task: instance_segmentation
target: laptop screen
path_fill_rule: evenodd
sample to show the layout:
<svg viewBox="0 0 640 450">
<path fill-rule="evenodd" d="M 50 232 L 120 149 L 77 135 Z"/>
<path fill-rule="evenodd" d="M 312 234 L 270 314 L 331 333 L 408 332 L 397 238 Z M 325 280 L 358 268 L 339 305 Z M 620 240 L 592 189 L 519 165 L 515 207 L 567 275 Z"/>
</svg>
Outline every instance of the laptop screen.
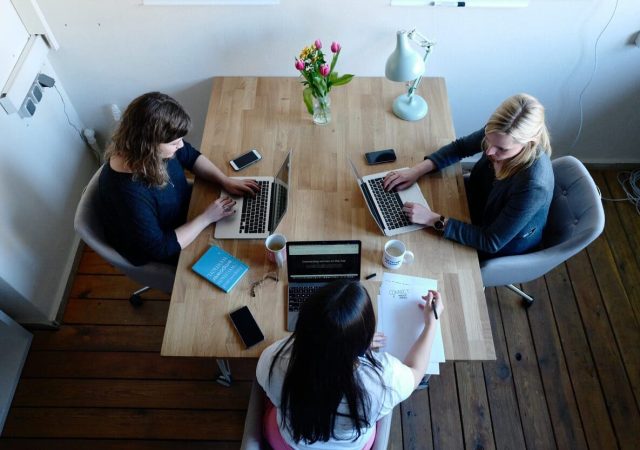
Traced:
<svg viewBox="0 0 640 450">
<path fill-rule="evenodd" d="M 269 221 L 269 231 L 273 233 L 287 210 L 288 195 L 290 162 L 291 152 L 289 152 L 284 162 L 277 173 L 274 180 L 271 199 L 271 205 Z"/>
<path fill-rule="evenodd" d="M 287 259 L 288 277 L 290 282 L 321 281 L 329 281 L 335 279 L 349 279 L 358 280 L 360 276 L 361 256 L 361 241 L 309 241 L 307 242 L 287 242 Z"/>
</svg>

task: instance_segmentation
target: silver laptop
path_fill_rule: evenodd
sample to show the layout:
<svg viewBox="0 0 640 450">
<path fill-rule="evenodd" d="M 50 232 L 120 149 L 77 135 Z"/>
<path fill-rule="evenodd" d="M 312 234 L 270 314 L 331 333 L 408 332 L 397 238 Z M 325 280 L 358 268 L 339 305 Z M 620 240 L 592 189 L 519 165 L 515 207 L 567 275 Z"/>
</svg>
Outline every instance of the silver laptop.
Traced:
<svg viewBox="0 0 640 450">
<path fill-rule="evenodd" d="M 375 221 L 385 236 L 392 236 L 425 228 L 425 225 L 420 225 L 411 223 L 402 209 L 405 202 L 411 202 L 420 204 L 429 207 L 427 202 L 417 184 L 415 183 L 405 190 L 388 192 L 384 190 L 383 185 L 384 178 L 390 171 L 382 172 L 362 177 L 361 178 L 353 162 L 349 160 L 353 173 L 364 196 L 367 205 Z M 409 168 L 393 169 L 394 172 L 405 170 Z"/>
<path fill-rule="evenodd" d="M 290 150 L 275 177 L 262 176 L 254 177 L 235 177 L 241 179 L 252 179 L 259 183 L 261 189 L 254 197 L 248 196 L 233 196 L 223 191 L 220 196 L 227 196 L 236 200 L 236 214 L 222 219 L 216 223 L 214 237 L 220 239 L 253 239 L 266 238 L 269 234 L 273 233 L 283 217 L 287 209 L 291 152 Z"/>
<path fill-rule="evenodd" d="M 353 240 L 349 241 L 311 241 L 287 242 L 288 299 L 287 324 L 287 331 L 293 331 L 297 321 L 300 307 L 311 295 L 331 281 L 343 279 L 356 281 L 360 279 L 361 257 L 361 241 Z"/>
</svg>

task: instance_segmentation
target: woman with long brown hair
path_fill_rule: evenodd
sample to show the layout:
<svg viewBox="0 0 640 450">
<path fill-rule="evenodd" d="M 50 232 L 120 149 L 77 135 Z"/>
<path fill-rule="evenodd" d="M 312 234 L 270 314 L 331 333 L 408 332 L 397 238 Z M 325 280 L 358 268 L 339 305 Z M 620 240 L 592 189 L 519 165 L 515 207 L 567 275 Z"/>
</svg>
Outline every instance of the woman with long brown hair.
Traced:
<svg viewBox="0 0 640 450">
<path fill-rule="evenodd" d="M 191 127 L 191 119 L 179 103 L 168 95 L 157 92 L 151 92 L 142 95 L 132 101 L 125 111 L 105 156 L 105 161 L 99 181 L 100 209 L 106 237 L 113 247 L 134 265 L 141 265 L 151 261 L 175 264 L 182 248 L 191 243 L 202 230 L 210 224 L 235 213 L 235 202 L 229 198 L 219 198 L 191 220 L 186 221 L 192 186 L 187 181 L 184 173 L 185 169 L 222 187 L 225 191 L 236 195 L 251 194 L 258 190 L 258 184 L 252 180 L 240 180 L 228 177 L 208 159 L 183 139 Z"/>
</svg>

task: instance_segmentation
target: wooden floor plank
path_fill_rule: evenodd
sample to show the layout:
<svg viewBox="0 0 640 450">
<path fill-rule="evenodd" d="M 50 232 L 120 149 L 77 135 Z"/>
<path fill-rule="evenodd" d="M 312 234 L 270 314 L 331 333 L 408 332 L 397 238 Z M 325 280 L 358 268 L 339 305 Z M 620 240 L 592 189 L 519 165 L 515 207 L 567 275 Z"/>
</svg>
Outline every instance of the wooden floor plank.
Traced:
<svg viewBox="0 0 640 450">
<path fill-rule="evenodd" d="M 636 400 L 636 404 L 640 407 L 640 347 L 638 343 L 640 339 L 640 327 L 628 298 L 622 282 L 616 269 L 606 238 L 600 237 L 586 249 L 592 266 L 597 268 L 593 272 L 614 333 L 618 348 L 622 357 L 631 386 Z"/>
<path fill-rule="evenodd" d="M 107 274 L 116 275 L 123 275 L 122 272 L 117 269 L 112 265 L 107 262 L 99 255 L 93 251 L 85 251 L 82 255 L 78 269 L 77 274 L 86 274 L 103 275 Z"/>
<path fill-rule="evenodd" d="M 550 299 L 566 361 L 588 446 L 592 449 L 610 448 L 616 440 L 604 397 L 587 340 L 579 312 L 565 266 L 561 265 L 550 272 L 545 276 L 549 292 Z"/>
<path fill-rule="evenodd" d="M 164 330 L 164 327 L 154 326 L 113 326 L 91 325 L 84 326 L 64 325 L 57 331 L 35 330 L 31 350 L 54 350 L 67 351 L 71 350 L 90 351 L 107 351 L 160 352 Z"/>
<path fill-rule="evenodd" d="M 535 299 L 534 303 L 527 311 L 531 331 L 535 347 L 538 364 L 544 386 L 546 401 L 548 407 L 557 447 L 561 449 L 578 449 L 587 448 L 587 444 L 570 377 L 565 361 L 564 354 L 559 338 L 557 326 L 563 326 L 563 324 L 556 325 L 544 277 L 523 285 L 524 291 Z"/>
<path fill-rule="evenodd" d="M 165 326 L 170 302 L 162 301 L 148 300 L 138 307 L 133 307 L 128 300 L 101 300 L 70 298 L 67 305 L 63 319 L 65 324 L 102 325 L 148 325 Z"/>
<path fill-rule="evenodd" d="M 241 440 L 245 415 L 245 411 L 225 410 L 184 410 L 87 408 L 23 408 L 17 407 L 11 409 L 4 427 L 3 436 L 8 437 L 43 438 L 66 438 L 70 436 L 88 439 L 137 439 L 218 440 Z"/>
<path fill-rule="evenodd" d="M 117 380 L 56 378 L 52 379 L 40 379 L 22 378 L 14 395 L 13 406 L 17 407 L 118 408 L 172 409 L 233 409 L 246 410 L 251 388 L 251 381 L 235 381 L 231 387 L 225 387 L 213 381 L 173 380 Z"/>
<path fill-rule="evenodd" d="M 637 433 L 640 428 L 640 412 L 634 398 L 625 369 L 616 344 L 614 335 L 593 274 L 590 261 L 584 250 L 567 262 L 567 266 L 591 350 L 609 412 L 621 448 L 633 448 L 638 445 Z"/>
<path fill-rule="evenodd" d="M 495 444 L 497 449 L 521 449 L 526 447 L 520 417 L 520 413 L 516 396 L 510 360 L 508 354 L 500 310 L 498 306 L 498 297 L 495 288 L 487 288 L 485 292 L 496 352 L 496 361 L 482 362 L 493 429 Z"/>
<path fill-rule="evenodd" d="M 433 448 L 431 419 L 431 410 L 429 406 L 429 392 L 426 388 L 418 391 L 414 391 L 412 395 L 400 405 L 402 419 L 403 435 L 402 433 L 403 443 L 402 448 L 406 450 L 429 450 Z"/>
<path fill-rule="evenodd" d="M 465 448 L 490 450 L 496 447 L 494 439 L 484 377 L 482 364 L 478 362 L 456 362 L 455 368 L 463 427 L 465 439 Z"/>
<path fill-rule="evenodd" d="M 142 286 L 123 275 L 104 275 L 76 274 L 69 298 L 88 298 L 111 299 L 128 299 L 133 292 L 141 288 Z M 169 300 L 170 296 L 160 291 L 151 288 L 150 290 L 142 294 L 142 298 L 160 300 Z"/>
<path fill-rule="evenodd" d="M 402 421 L 401 408 L 398 404 L 393 410 L 392 414 L 393 414 L 388 445 L 387 450 L 404 450 L 403 443 L 403 436 Z"/>
<path fill-rule="evenodd" d="M 628 201 L 622 202 L 615 202 L 614 205 L 619 215 L 622 227 L 625 231 L 625 235 L 632 249 L 640 249 L 640 228 L 639 224 L 640 220 L 636 207 L 632 202 Z M 627 198 L 627 195 L 618 180 L 618 175 L 621 171 L 608 170 L 603 172 L 607 187 L 608 195 L 609 198 Z M 634 253 L 636 263 L 636 267 L 640 267 L 640 252 L 636 251 Z"/>
<path fill-rule="evenodd" d="M 603 204 L 606 222 L 604 233 L 606 237 L 613 255 L 616 266 L 630 302 L 633 308 L 636 319 L 640 322 L 640 288 L 640 267 L 636 261 L 637 248 L 633 248 L 627 238 L 627 234 L 619 216 L 617 207 L 614 202 L 604 201 Z M 606 181 L 602 173 L 593 173 L 594 182 L 603 189 L 603 194 L 611 195 Z"/>
<path fill-rule="evenodd" d="M 547 449 L 556 448 L 552 425 L 546 402 L 544 389 L 538 367 L 537 358 L 529 327 L 527 313 L 520 297 L 513 292 L 505 288 L 498 288 L 499 305 L 505 334 L 508 354 L 510 360 L 524 434 L 527 448 L 543 448 Z"/>
<path fill-rule="evenodd" d="M 432 377 L 429 383 L 429 397 L 431 416 L 431 423 L 433 438 L 433 446 L 437 449 L 460 449 L 465 448 L 457 390 L 454 366 L 454 362 L 447 362 L 440 365 L 440 375 Z M 405 426 L 407 416 L 403 416 L 403 426 Z"/>
<path fill-rule="evenodd" d="M 90 378 L 139 379 L 214 380 L 219 371 L 214 358 L 198 358 L 164 357 L 157 353 L 123 352 L 48 351 L 32 351 L 27 359 L 21 376 L 28 378 Z M 234 358 L 229 361 L 234 380 L 251 380 L 255 378 L 256 358 Z"/>
</svg>

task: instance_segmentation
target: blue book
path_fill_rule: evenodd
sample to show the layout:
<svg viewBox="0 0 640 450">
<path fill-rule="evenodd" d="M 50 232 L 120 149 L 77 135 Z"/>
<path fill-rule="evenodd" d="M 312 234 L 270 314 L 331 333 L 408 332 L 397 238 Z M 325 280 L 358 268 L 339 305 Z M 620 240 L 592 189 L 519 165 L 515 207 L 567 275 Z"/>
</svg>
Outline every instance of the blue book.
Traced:
<svg viewBox="0 0 640 450">
<path fill-rule="evenodd" d="M 211 246 L 199 259 L 192 267 L 194 271 L 227 293 L 231 291 L 232 289 L 248 270 L 248 266 L 244 263 L 220 248 L 216 246 Z"/>
</svg>

